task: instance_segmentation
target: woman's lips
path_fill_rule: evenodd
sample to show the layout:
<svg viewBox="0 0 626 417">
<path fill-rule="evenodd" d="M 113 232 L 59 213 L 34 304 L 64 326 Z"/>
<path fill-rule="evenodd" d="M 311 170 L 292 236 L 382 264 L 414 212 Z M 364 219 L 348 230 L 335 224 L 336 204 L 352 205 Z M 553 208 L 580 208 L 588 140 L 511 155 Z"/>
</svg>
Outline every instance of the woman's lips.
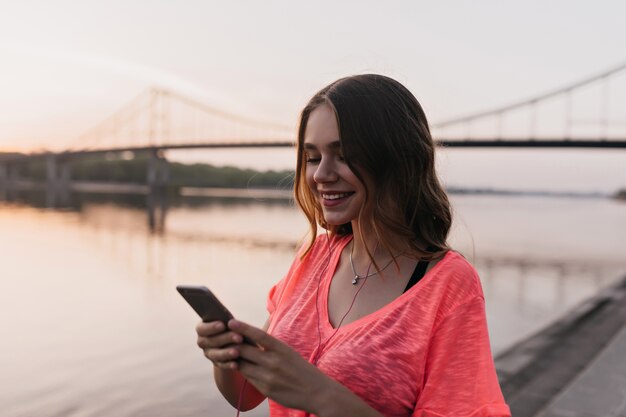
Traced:
<svg viewBox="0 0 626 417">
<path fill-rule="evenodd" d="M 341 204 L 354 193 L 352 192 L 336 192 L 332 193 L 329 192 L 325 193 L 320 193 L 322 200 L 322 204 L 326 207 L 333 207 L 337 206 Z"/>
</svg>

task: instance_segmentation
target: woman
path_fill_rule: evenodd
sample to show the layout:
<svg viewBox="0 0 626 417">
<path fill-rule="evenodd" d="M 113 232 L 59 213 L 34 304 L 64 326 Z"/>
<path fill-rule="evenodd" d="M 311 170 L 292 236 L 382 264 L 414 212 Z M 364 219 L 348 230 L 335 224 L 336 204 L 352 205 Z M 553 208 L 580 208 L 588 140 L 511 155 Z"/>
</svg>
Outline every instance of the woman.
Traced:
<svg viewBox="0 0 626 417">
<path fill-rule="evenodd" d="M 510 416 L 497 380 L 489 345 L 481 286 L 475 270 L 462 256 L 448 248 L 446 241 L 451 223 L 450 205 L 435 173 L 434 146 L 423 110 L 413 95 L 399 83 L 382 75 L 361 75 L 340 79 L 319 91 L 302 111 L 298 135 L 295 198 L 311 224 L 311 241 L 302 248 L 286 276 L 271 290 L 268 299 L 269 318 L 262 330 L 232 319 L 228 324 L 206 323 L 197 325 L 198 344 L 214 365 L 215 380 L 222 394 L 238 409 L 249 410 L 269 397 L 271 416 L 443 416 Z M 256 346 L 242 342 L 244 337 L 252 340 Z M 318 235 L 318 223 L 327 233 Z"/>
</svg>

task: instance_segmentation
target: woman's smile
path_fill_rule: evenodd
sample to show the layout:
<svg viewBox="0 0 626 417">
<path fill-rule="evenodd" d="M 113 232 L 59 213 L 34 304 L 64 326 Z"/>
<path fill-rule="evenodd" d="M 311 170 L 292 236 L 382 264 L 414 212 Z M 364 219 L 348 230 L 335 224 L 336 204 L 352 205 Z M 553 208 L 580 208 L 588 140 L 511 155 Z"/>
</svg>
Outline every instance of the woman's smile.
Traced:
<svg viewBox="0 0 626 417">
<path fill-rule="evenodd" d="M 320 193 L 322 200 L 322 205 L 327 208 L 336 207 L 346 202 L 347 199 L 355 193 L 352 192 L 344 192 L 340 193 Z"/>
</svg>

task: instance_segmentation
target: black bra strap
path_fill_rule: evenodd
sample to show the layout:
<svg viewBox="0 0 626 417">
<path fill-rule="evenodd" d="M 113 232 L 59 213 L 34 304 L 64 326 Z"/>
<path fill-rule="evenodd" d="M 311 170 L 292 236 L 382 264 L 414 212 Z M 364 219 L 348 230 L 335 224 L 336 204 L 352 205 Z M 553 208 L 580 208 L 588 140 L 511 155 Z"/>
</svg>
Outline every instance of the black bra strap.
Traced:
<svg viewBox="0 0 626 417">
<path fill-rule="evenodd" d="M 403 293 L 407 291 L 418 282 L 424 276 L 429 263 L 429 261 L 425 260 L 420 260 L 417 265 L 404 290 Z"/>
</svg>

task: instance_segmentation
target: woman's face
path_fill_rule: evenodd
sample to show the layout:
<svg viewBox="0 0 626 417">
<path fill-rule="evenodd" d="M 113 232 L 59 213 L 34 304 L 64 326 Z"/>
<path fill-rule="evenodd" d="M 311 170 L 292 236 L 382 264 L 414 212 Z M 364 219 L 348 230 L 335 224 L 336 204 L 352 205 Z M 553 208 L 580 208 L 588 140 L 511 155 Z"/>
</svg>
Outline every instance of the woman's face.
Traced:
<svg viewBox="0 0 626 417">
<path fill-rule="evenodd" d="M 311 191 L 321 205 L 325 221 L 330 225 L 341 225 L 357 219 L 360 210 L 365 201 L 365 187 L 345 162 L 340 144 L 339 130 L 334 111 L 329 105 L 324 104 L 312 111 L 309 117 L 305 131 L 303 148 L 305 160 L 306 180 Z"/>
</svg>

